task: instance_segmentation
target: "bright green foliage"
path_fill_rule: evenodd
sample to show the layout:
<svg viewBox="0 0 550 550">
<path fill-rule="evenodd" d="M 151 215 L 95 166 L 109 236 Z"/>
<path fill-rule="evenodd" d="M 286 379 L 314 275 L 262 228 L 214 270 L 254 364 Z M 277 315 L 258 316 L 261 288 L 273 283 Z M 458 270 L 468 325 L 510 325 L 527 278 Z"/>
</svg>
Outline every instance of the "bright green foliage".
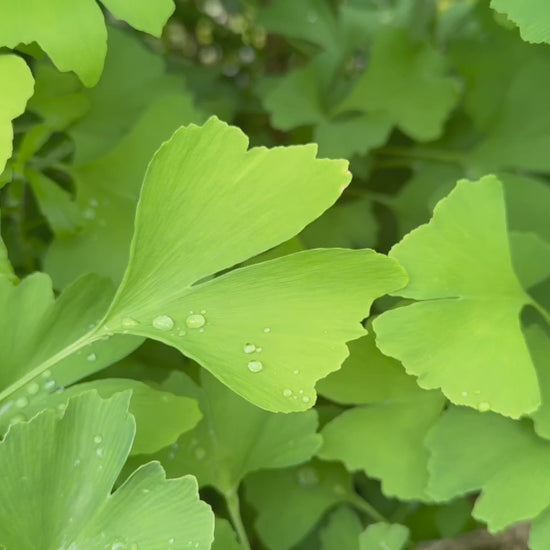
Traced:
<svg viewBox="0 0 550 550">
<path fill-rule="evenodd" d="M 342 506 L 331 512 L 327 525 L 321 531 L 320 537 L 321 541 L 321 550 L 341 550 L 344 548 L 347 550 L 359 550 L 359 536 L 362 530 L 362 525 L 356 513 L 349 506 Z"/>
<path fill-rule="evenodd" d="M 336 368 L 348 356 L 344 343 L 365 333 L 358 322 L 365 317 L 374 298 L 403 286 L 406 278 L 396 263 L 371 251 L 313 250 L 245 268 L 204 283 L 195 283 L 288 239 L 332 203 L 349 181 L 345 163 L 314 159 L 315 147 L 246 149 L 247 139 L 241 132 L 212 118 L 202 128 L 191 126 L 179 131 L 158 151 L 148 169 L 137 212 L 129 266 L 105 321 L 111 331 L 128 331 L 169 343 L 202 364 L 233 390 L 267 410 L 292 412 L 309 408 L 315 399 L 314 382 Z M 297 299 L 302 300 L 306 291 L 310 299 L 297 316 L 293 310 Z M 219 233 L 230 227 L 226 240 L 219 242 Z M 267 234 L 260 229 L 267 224 L 275 229 Z M 206 255 L 201 252 L 216 247 L 216 255 Z M 255 348 L 250 354 L 245 350 L 247 344 Z M 332 331 L 323 328 L 330 319 Z M 277 182 L 269 178 L 277 173 Z M 299 188 L 303 201 L 297 195 Z"/>
<path fill-rule="evenodd" d="M 131 454 L 153 453 L 168 445 L 173 444 L 181 434 L 195 427 L 202 417 L 196 400 L 175 395 L 171 393 L 157 390 L 146 384 L 134 380 L 110 378 L 75 385 L 63 391 L 50 394 L 38 393 L 23 410 L 24 414 L 31 417 L 45 408 L 52 409 L 65 407 L 69 399 L 86 391 L 95 390 L 102 397 L 107 398 L 118 392 L 128 390 L 132 391 L 129 407 L 129 411 L 135 419 L 136 425 L 136 432 L 132 447 Z"/>
<path fill-rule="evenodd" d="M 181 113 L 173 112 L 172 126 L 161 136 L 150 151 L 144 152 L 146 163 L 160 144 L 170 136 L 177 127 L 190 122 L 202 122 L 202 115 L 192 107 L 192 99 L 186 91 L 185 83 L 181 76 L 166 73 L 166 63 L 156 54 L 148 49 L 134 36 L 117 28 L 109 28 L 109 49 L 101 78 L 94 88 L 81 90 L 81 95 L 87 102 L 89 107 L 84 116 L 71 126 L 68 131 L 75 144 L 75 162 L 77 166 L 86 166 L 93 160 L 104 157 L 130 132 L 134 129 L 145 112 L 162 99 L 170 100 L 170 96 L 177 95 L 182 98 L 183 107 Z M 143 171 L 138 182 L 132 182 L 137 189 L 143 178 Z M 115 179 L 114 188 L 119 185 Z M 58 74 L 58 78 L 67 76 Z M 124 173 L 116 176 L 128 176 Z"/>
<path fill-rule="evenodd" d="M 69 3 L 64 0 L 53 0 L 46 4 L 37 3 L 32 0 L 22 0 L 15 6 L 7 0 L 1 0 L 0 7 L 3 16 L 0 22 L 0 46 L 15 48 L 18 44 L 36 42 L 50 57 L 53 62 L 60 71 L 74 71 L 86 86 L 92 86 L 96 84 L 101 74 L 107 46 L 107 33 L 101 9 L 94 0 L 74 0 Z M 145 0 L 130 2 L 126 0 L 103 0 L 103 4 L 117 17 L 125 20 L 134 27 L 152 34 L 159 35 L 163 25 L 174 8 L 172 0 L 160 0 L 155 2 L 154 6 Z"/>
<path fill-rule="evenodd" d="M 500 169 L 505 169 L 549 172 L 550 162 L 546 153 L 549 144 L 548 135 L 550 124 L 545 117 L 540 118 L 540 113 L 546 111 L 550 106 L 550 99 L 543 89 L 550 84 L 549 54 L 543 55 L 531 58 L 520 66 L 516 74 L 512 75 L 497 117 L 486 137 L 472 152 L 471 161 L 478 171 L 484 173 Z M 533 81 L 537 81 L 537 86 L 533 86 Z"/>
<path fill-rule="evenodd" d="M 418 383 L 425 388 L 440 388 L 451 401 L 485 410 L 492 410 L 515 418 L 535 410 L 540 405 L 540 394 L 534 368 L 519 323 L 519 313 L 530 300 L 520 285 L 512 268 L 506 225 L 502 184 L 495 177 L 487 177 L 477 182 L 461 181 L 449 196 L 438 204 L 430 223 L 413 231 L 391 250 L 390 256 L 401 262 L 410 275 L 410 283 L 399 295 L 420 301 L 414 304 L 386 312 L 374 322 L 378 344 L 383 353 L 400 359 L 408 372 L 419 377 Z"/>
<path fill-rule="evenodd" d="M 409 531 L 407 527 L 399 524 L 376 523 L 367 527 L 367 528 L 360 536 L 360 550 L 401 550 L 405 548 L 409 537 Z"/>
<path fill-rule="evenodd" d="M 473 529 L 499 530 L 522 520 L 531 523 L 529 549 L 550 548 L 549 446 L 550 442 L 550 156 L 548 8 L 535 0 L 185 0 L 73 0 L 0 2 L 0 77 L 0 438 L 0 472 L 0 548 L 74 550 L 393 550 L 461 546 Z M 216 516 L 197 500 L 197 486 Z"/>
<path fill-rule="evenodd" d="M 130 450 L 135 430 L 133 418 L 128 413 L 129 393 L 119 393 L 105 401 L 93 392 L 88 392 L 72 399 L 61 418 L 53 411 L 45 411 L 31 421 L 13 426 L 0 446 L 0 467 L 5 477 L 2 487 L 4 497 L 0 504 L 0 545 L 20 549 L 98 548 L 107 546 L 120 548 L 143 547 L 160 550 L 169 547 L 169 538 L 186 545 L 190 540 L 194 548 L 208 550 L 213 537 L 213 518 L 209 507 L 198 500 L 196 483 L 190 476 L 167 481 L 159 463 L 150 463 L 140 468 L 111 496 L 112 487 Z"/>
<path fill-rule="evenodd" d="M 336 464 L 315 461 L 308 464 L 289 469 L 261 472 L 251 475 L 245 480 L 246 498 L 254 507 L 258 514 L 255 527 L 263 542 L 272 550 L 288 550 L 301 540 L 315 525 L 326 511 L 338 503 L 352 502 L 355 498 L 349 475 L 344 468 Z"/>
<path fill-rule="evenodd" d="M 437 499 L 449 499 L 455 496 L 482 489 L 482 494 L 476 501 L 473 513 L 474 517 L 486 522 L 491 530 L 496 531 L 516 522 L 534 518 L 550 505 L 549 491 L 550 481 L 546 474 L 546 466 L 550 457 L 550 443 L 537 437 L 529 423 L 514 421 L 492 413 L 481 413 L 463 408 L 452 408 L 443 415 L 427 438 L 427 444 L 431 452 L 429 492 Z M 448 468 L 451 462 L 454 468 Z"/>
<path fill-rule="evenodd" d="M 144 113 L 129 133 L 108 153 L 88 163 L 77 165 L 71 171 L 77 186 L 76 202 L 72 207 L 79 210 L 82 221 L 82 229 L 67 235 L 58 235 L 46 255 L 46 266 L 58 286 L 64 287 L 83 272 L 97 272 L 119 283 L 127 263 L 139 190 L 150 158 L 161 143 L 168 138 L 180 123 L 200 119 L 201 115 L 194 109 L 189 97 L 183 94 L 171 94 L 158 99 Z"/>
<path fill-rule="evenodd" d="M 342 460 L 349 470 L 363 469 L 368 475 L 381 479 L 384 492 L 390 496 L 397 496 L 404 499 L 428 499 L 425 490 L 428 479 L 427 465 L 428 457 L 423 441 L 428 430 L 438 418 L 444 403 L 442 396 L 438 392 L 421 390 L 412 378 L 406 374 L 398 362 L 381 354 L 377 349 L 372 335 L 351 343 L 351 356 L 344 364 L 342 369 L 320 382 L 318 389 L 321 394 L 341 403 L 365 405 L 346 410 L 326 425 L 322 431 L 323 446 L 319 453 L 320 457 L 329 460 Z"/>
<path fill-rule="evenodd" d="M 550 7 L 545 0 L 524 0 L 518 3 L 513 0 L 491 0 L 491 7 L 497 11 L 506 15 L 510 20 L 518 25 L 521 36 L 525 41 L 536 43 L 545 42 L 550 43 Z"/>
<path fill-rule="evenodd" d="M 2 417 L 24 414 L 29 402 L 98 370 L 126 355 L 141 342 L 136 337 L 118 336 L 108 340 L 100 340 L 81 349 L 77 344 L 90 330 L 90 325 L 96 324 L 106 310 L 112 294 L 112 287 L 106 280 L 90 275 L 79 279 L 55 301 L 49 277 L 44 274 L 35 274 L 26 278 L 17 286 L 13 286 L 7 278 L 0 278 L 0 322 L 1 328 L 0 363 L 3 367 L 0 374 L 0 388 L 4 399 L 11 394 L 11 399 L 3 403 L 0 412 Z"/>
<path fill-rule="evenodd" d="M 317 432 L 317 414 L 313 410 L 303 414 L 275 414 L 257 408 L 233 393 L 209 374 L 202 370 L 200 387 L 196 386 L 189 378 L 175 373 L 164 383 L 164 387 L 197 400 L 204 417 L 197 427 L 181 436 L 176 443 L 155 456 L 163 463 L 168 473 L 172 475 L 180 475 L 184 472 L 193 473 L 201 486 L 212 485 L 228 498 L 233 496 L 247 473 L 266 468 L 281 468 L 307 461 L 321 445 L 321 439 Z"/>
<path fill-rule="evenodd" d="M 34 81 L 31 73 L 24 61 L 20 57 L 13 55 L 0 55 L 0 80 L 3 84 L 0 93 L 0 173 L 4 170 L 5 164 L 12 154 L 12 141 L 13 137 L 12 124 L 12 120 L 23 113 L 26 104 L 33 92 Z"/>
<path fill-rule="evenodd" d="M 382 111 L 387 114 L 391 121 L 412 137 L 421 141 L 437 138 L 441 133 L 444 122 L 457 100 L 458 90 L 456 81 L 445 75 L 443 61 L 437 52 L 427 45 L 413 46 L 406 31 L 389 29 L 377 35 L 372 51 L 372 59 L 368 69 L 339 110 L 358 110 L 370 112 Z M 402 93 L 405 88 L 407 93 Z"/>
</svg>

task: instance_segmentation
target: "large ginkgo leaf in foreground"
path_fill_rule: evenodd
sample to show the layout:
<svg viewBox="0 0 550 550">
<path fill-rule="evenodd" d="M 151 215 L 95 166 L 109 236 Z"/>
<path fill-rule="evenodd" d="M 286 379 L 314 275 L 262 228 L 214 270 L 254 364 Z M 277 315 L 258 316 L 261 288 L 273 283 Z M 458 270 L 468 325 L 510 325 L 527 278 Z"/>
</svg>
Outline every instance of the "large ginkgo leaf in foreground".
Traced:
<svg viewBox="0 0 550 550">
<path fill-rule="evenodd" d="M 374 323 L 378 346 L 384 353 L 400 360 L 408 373 L 416 375 L 420 386 L 427 389 L 438 388 L 454 403 L 475 407 L 482 411 L 491 410 L 515 418 L 533 411 L 540 405 L 540 393 L 536 373 L 521 329 L 519 315 L 523 307 L 532 301 L 521 286 L 513 270 L 508 237 L 502 183 L 492 175 L 477 182 L 461 181 L 451 193 L 436 206 L 432 220 L 409 234 L 390 251 L 390 256 L 398 260 L 409 273 L 410 281 L 406 288 L 397 293 L 403 297 L 415 299 L 417 303 L 385 312 Z"/>
<path fill-rule="evenodd" d="M 73 0 L 69 2 L 62 0 L 51 0 L 46 3 L 24 0 L 14 4 L 8 0 L 0 0 L 0 46 L 14 48 L 22 43 L 28 44 L 35 42 L 48 54 L 55 65 L 61 71 L 74 71 L 86 86 L 93 86 L 99 79 L 103 66 L 107 45 L 107 33 L 103 13 L 95 0 Z M 153 3 L 142 0 L 135 1 L 123 0 L 102 0 L 103 4 L 119 19 L 123 19 L 136 28 L 159 36 L 166 21 L 174 9 L 173 0 L 158 0 Z"/>
<path fill-rule="evenodd" d="M 94 392 L 87 392 L 72 399 L 61 419 L 55 411 L 45 411 L 29 422 L 13 426 L 0 446 L 0 462 L 3 496 L 0 502 L 0 545 L 19 550 L 97 549 L 101 548 L 124 549 L 146 548 L 152 550 L 187 548 L 209 550 L 213 537 L 213 515 L 208 506 L 199 501 L 196 481 L 190 476 L 167 481 L 161 466 L 153 462 L 141 467 L 111 496 L 111 490 L 129 453 L 136 425 L 128 411 L 129 392 L 119 393 L 109 399 L 103 400 Z"/>
<path fill-rule="evenodd" d="M 105 332 L 129 332 L 166 342 L 196 360 L 237 393 L 267 410 L 288 411 L 308 409 L 315 401 L 314 382 L 339 367 L 347 355 L 346 342 L 365 334 L 360 322 L 367 316 L 373 299 L 403 286 L 407 278 L 397 262 L 370 250 L 313 250 L 242 268 L 205 282 L 208 277 L 288 240 L 333 203 L 350 180 L 346 162 L 315 159 L 315 145 L 268 149 L 261 147 L 247 151 L 247 137 L 238 129 L 212 118 L 203 127 L 191 126 L 180 129 L 157 153 L 148 168 L 139 203 L 128 269 L 101 330 Z"/>
<path fill-rule="evenodd" d="M 13 137 L 12 120 L 24 112 L 27 101 L 33 93 L 34 81 L 30 70 L 23 59 L 14 55 L 0 55 L 0 80 L 2 84 L 0 91 L 0 174 L 4 169 L 5 164 L 12 153 L 12 143 Z"/>
</svg>

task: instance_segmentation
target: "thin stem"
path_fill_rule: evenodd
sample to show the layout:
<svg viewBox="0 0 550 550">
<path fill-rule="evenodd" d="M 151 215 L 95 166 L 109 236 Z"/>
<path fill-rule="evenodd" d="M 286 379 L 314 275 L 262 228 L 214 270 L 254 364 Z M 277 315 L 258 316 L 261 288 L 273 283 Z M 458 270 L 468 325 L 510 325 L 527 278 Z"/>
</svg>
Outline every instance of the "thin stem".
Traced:
<svg viewBox="0 0 550 550">
<path fill-rule="evenodd" d="M 240 505 L 238 493 L 236 488 L 235 488 L 225 493 L 225 494 L 229 515 L 236 532 L 241 545 L 244 550 L 251 550 L 251 548 L 242 519 L 240 511 Z"/>
<path fill-rule="evenodd" d="M 530 305 L 536 309 L 539 314 L 543 317 L 545 321 L 548 325 L 550 328 L 550 312 L 549 312 L 540 304 L 534 300 L 531 300 Z"/>
<path fill-rule="evenodd" d="M 389 523 L 389 520 L 376 510 L 373 506 L 360 496 L 356 494 L 350 502 L 367 515 L 372 519 L 379 522 Z"/>
<path fill-rule="evenodd" d="M 94 329 L 62 350 L 45 361 L 0 392 L 0 401 L 4 400 L 63 359 L 86 346 L 102 338 L 101 330 Z"/>
</svg>

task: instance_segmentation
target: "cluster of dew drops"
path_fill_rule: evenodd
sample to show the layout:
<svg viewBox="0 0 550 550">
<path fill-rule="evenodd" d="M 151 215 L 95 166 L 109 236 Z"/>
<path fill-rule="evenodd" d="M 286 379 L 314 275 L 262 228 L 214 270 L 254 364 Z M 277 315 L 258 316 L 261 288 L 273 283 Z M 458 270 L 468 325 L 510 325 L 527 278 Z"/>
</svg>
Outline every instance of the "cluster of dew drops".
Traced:
<svg viewBox="0 0 550 550">
<path fill-rule="evenodd" d="M 206 310 L 202 309 L 199 314 L 191 310 L 185 320 L 185 327 L 178 327 L 173 318 L 165 314 L 157 316 L 152 320 L 152 326 L 157 330 L 164 332 L 172 332 L 176 334 L 180 337 L 186 336 L 189 329 L 201 333 L 205 332 L 205 328 L 207 325 Z M 248 370 L 252 373 L 261 373 L 264 369 L 264 364 L 256 355 L 262 352 L 263 348 L 251 342 L 247 342 L 242 346 L 242 350 L 247 356 L 255 355 L 248 360 L 247 365 Z M 300 390 L 297 395 L 290 389 L 286 388 L 282 391 L 284 397 L 296 399 L 301 395 L 301 400 L 306 403 L 310 402 L 310 397 L 304 394 L 303 390 Z M 121 322 L 123 328 L 125 332 L 139 325 L 139 322 L 130 317 L 124 317 Z M 262 332 L 267 335 L 272 332 L 270 327 L 265 327 Z M 292 371 L 295 375 L 299 374 L 299 370 Z"/>
<path fill-rule="evenodd" d="M 41 398 L 45 394 L 50 393 L 57 388 L 57 384 L 53 378 L 50 370 L 46 370 L 38 377 L 24 386 L 11 400 L 7 401 L 0 406 L 0 416 L 9 415 L 9 423 L 12 424 L 23 422 L 28 419 L 19 411 L 23 411 L 33 400 Z M 63 412 L 66 406 L 65 404 L 58 404 L 58 411 Z"/>
</svg>

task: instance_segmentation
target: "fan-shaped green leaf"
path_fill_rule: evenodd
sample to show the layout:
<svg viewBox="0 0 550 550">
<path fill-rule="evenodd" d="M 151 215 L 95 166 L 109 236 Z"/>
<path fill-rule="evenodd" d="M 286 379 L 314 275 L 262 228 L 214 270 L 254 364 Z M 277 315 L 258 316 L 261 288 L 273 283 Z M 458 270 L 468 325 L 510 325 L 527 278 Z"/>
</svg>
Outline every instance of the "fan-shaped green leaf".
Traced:
<svg viewBox="0 0 550 550">
<path fill-rule="evenodd" d="M 92 86 L 96 84 L 101 74 L 107 47 L 107 33 L 102 12 L 94 0 L 74 0 L 68 3 L 64 0 L 52 0 L 47 4 L 37 3 L 32 0 L 21 0 L 16 6 L 7 0 L 1 0 L 0 11 L 3 15 L 0 25 L 0 46 L 14 48 L 22 43 L 27 44 L 35 42 L 48 54 L 53 62 L 60 71 L 74 71 L 86 86 Z M 125 20 L 137 28 L 158 36 L 174 7 L 172 0 L 160 0 L 152 4 L 144 0 L 133 2 L 126 0 L 106 0 L 102 3 L 118 17 Z"/>
<path fill-rule="evenodd" d="M 476 182 L 461 181 L 449 196 L 437 205 L 431 222 L 415 230 L 393 247 L 389 255 L 401 262 L 410 275 L 409 285 L 398 294 L 420 301 L 414 304 L 385 312 L 374 323 L 378 345 L 383 353 L 399 359 L 409 373 L 418 376 L 418 383 L 424 388 L 440 388 L 451 401 L 485 410 L 492 410 L 515 418 L 535 410 L 540 405 L 540 394 L 536 374 L 520 326 L 519 313 L 531 300 L 520 286 L 512 267 L 506 224 L 502 184 L 493 175 Z"/>
<path fill-rule="evenodd" d="M 3 476 L 0 506 L 0 544 L 8 548 L 27 550 L 41 548 L 45 550 L 107 548 L 149 548 L 153 550 L 190 546 L 197 549 L 208 550 L 213 538 L 213 516 L 208 506 L 198 500 L 196 481 L 190 476 L 167 481 L 159 463 L 150 463 L 140 468 L 111 496 L 111 490 L 131 447 L 135 429 L 133 418 L 128 413 L 129 393 L 119 393 L 104 401 L 94 392 L 88 392 L 72 399 L 61 418 L 53 411 L 45 411 L 29 422 L 12 426 L 0 447 L 0 470 Z"/>
<path fill-rule="evenodd" d="M 118 392 L 128 390 L 132 391 L 129 407 L 129 411 L 136 420 L 136 432 L 132 447 L 131 454 L 154 453 L 165 447 L 174 443 L 181 434 L 194 428 L 202 417 L 196 400 L 174 395 L 173 393 L 158 390 L 144 383 L 129 379 L 109 378 L 96 380 L 75 385 L 63 391 L 58 391 L 52 394 L 37 395 L 21 412 L 30 418 L 42 410 L 48 408 L 52 409 L 65 407 L 69 399 L 86 391 L 96 390 L 101 397 L 107 398 Z"/>
<path fill-rule="evenodd" d="M 406 31 L 390 27 L 386 27 L 377 34 L 372 50 L 370 61 L 366 71 L 348 97 L 339 108 L 340 111 L 349 110 L 357 110 L 369 113 L 380 111 L 386 113 L 393 122 L 413 138 L 422 141 L 433 139 L 442 134 L 444 122 L 457 102 L 458 88 L 456 80 L 446 75 L 443 57 L 428 43 L 414 44 Z"/>
<path fill-rule="evenodd" d="M 158 152 L 149 166 L 139 204 L 129 266 L 106 320 L 109 331 L 126 331 L 164 341 L 196 360 L 236 392 L 264 408 L 275 411 L 305 410 L 315 402 L 314 382 L 339 366 L 348 353 L 344 343 L 365 333 L 358 322 L 366 316 L 373 299 L 404 284 L 405 276 L 398 264 L 372 251 L 312 250 L 244 268 L 200 284 L 201 280 L 289 239 L 335 201 L 349 180 L 344 161 L 315 160 L 315 146 L 246 150 L 247 139 L 240 131 L 212 118 L 202 128 L 191 126 L 180 130 Z"/>
</svg>

